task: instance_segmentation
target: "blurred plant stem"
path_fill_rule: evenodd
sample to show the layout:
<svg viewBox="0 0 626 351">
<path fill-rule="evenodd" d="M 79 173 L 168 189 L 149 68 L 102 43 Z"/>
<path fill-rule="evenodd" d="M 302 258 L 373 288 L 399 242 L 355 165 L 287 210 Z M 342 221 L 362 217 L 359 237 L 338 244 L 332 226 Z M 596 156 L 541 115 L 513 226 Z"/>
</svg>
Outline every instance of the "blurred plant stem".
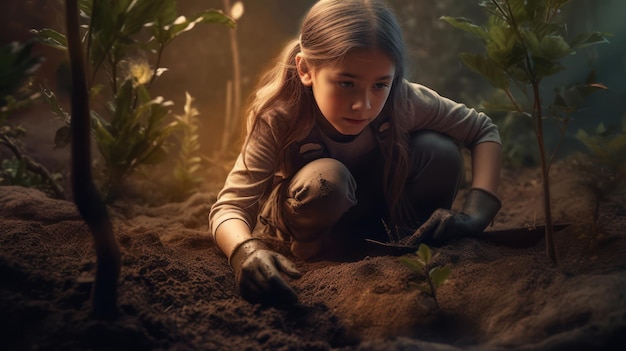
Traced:
<svg viewBox="0 0 626 351">
<path fill-rule="evenodd" d="M 230 147 L 236 130 L 241 119 L 240 113 L 241 107 L 241 74 L 240 59 L 236 28 L 230 28 L 229 33 L 232 61 L 232 65 L 233 75 L 232 80 L 229 80 L 226 85 L 226 102 L 224 130 L 220 151 L 222 153 L 226 152 Z M 239 13 L 234 13 L 235 5 L 239 8 L 243 9 L 243 5 L 239 1 L 232 6 L 230 0 L 223 0 L 223 5 L 226 13 L 236 20 L 243 14 L 243 10 Z"/>
</svg>

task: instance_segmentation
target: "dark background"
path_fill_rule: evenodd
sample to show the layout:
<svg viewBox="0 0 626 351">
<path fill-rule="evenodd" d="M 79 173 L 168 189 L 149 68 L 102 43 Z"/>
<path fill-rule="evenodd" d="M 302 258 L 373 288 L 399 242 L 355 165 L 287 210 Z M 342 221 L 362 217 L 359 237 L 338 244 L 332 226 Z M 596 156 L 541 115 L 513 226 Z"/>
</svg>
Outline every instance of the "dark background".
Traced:
<svg viewBox="0 0 626 351">
<path fill-rule="evenodd" d="M 475 107 L 494 91 L 483 78 L 471 72 L 458 61 L 458 54 L 463 51 L 482 52 L 482 43 L 438 19 L 442 15 L 467 17 L 482 25 L 485 16 L 477 1 L 457 0 L 419 1 L 411 0 L 390 0 L 390 4 L 396 11 L 404 29 L 410 56 L 409 78 L 433 88 L 443 95 Z M 544 98 L 551 102 L 552 87 L 583 80 L 595 69 L 597 81 L 609 86 L 609 91 L 596 93 L 586 101 L 582 109 L 575 114 L 565 139 L 566 152 L 579 146 L 573 136 L 578 128 L 592 129 L 602 121 L 608 126 L 617 126 L 625 114 L 626 86 L 626 42 L 622 16 L 626 11 L 626 3 L 621 0 L 573 0 L 564 7 L 570 35 L 588 31 L 601 31 L 613 33 L 610 44 L 597 45 L 581 51 L 565 60 L 567 70 L 545 81 Z M 226 83 L 232 76 L 232 62 L 228 29 L 218 25 L 199 25 L 192 30 L 178 37 L 165 52 L 162 66 L 169 69 L 153 86 L 153 96 L 160 95 L 175 102 L 173 113 L 181 114 L 186 90 L 192 95 L 200 112 L 203 154 L 211 155 L 219 148 L 225 111 Z M 261 73 L 267 68 L 286 42 L 297 35 L 302 16 L 315 1 L 311 0 L 244 0 L 245 12 L 238 22 L 237 36 L 241 62 L 243 108 Z M 59 0 L 3 1 L 0 17 L 0 45 L 16 40 L 23 41 L 31 38 L 30 29 L 50 27 L 63 32 L 63 3 Z M 43 148 L 57 161 L 41 160 L 53 168 L 64 162 L 69 149 L 53 150 L 54 133 L 59 124 L 44 106 L 36 106 L 11 118 L 14 123 L 26 123 L 32 143 L 26 149 L 37 153 Z M 35 51 L 47 59 L 37 73 L 35 84 L 45 83 L 54 90 L 58 89 L 58 67 L 66 60 L 64 52 L 38 45 Z M 179 14 L 190 15 L 208 8 L 223 8 L 222 0 L 179 0 Z"/>
</svg>

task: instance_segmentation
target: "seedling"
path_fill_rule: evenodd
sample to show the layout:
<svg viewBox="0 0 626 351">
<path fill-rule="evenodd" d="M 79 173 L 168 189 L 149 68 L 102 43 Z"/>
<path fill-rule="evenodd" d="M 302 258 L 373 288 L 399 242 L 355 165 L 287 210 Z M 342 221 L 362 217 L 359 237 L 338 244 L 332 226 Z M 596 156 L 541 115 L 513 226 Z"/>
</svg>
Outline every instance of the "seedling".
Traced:
<svg viewBox="0 0 626 351">
<path fill-rule="evenodd" d="M 416 253 L 416 257 L 404 256 L 400 257 L 399 260 L 412 271 L 426 278 L 426 282 L 410 282 L 414 285 L 423 293 L 433 298 L 436 306 L 440 308 L 437 298 L 437 291 L 448 279 L 451 272 L 451 268 L 450 264 L 447 264 L 442 267 L 440 266 L 433 266 L 432 259 L 433 258 L 431 250 L 426 244 L 420 244 Z"/>
<path fill-rule="evenodd" d="M 484 44 L 485 54 L 461 53 L 461 59 L 468 67 L 488 80 L 492 85 L 505 93 L 510 103 L 497 108 L 531 118 L 537 142 L 542 176 L 546 248 L 546 253 L 553 263 L 557 262 L 556 252 L 553 240 L 553 222 L 551 213 L 549 171 L 554 154 L 549 156 L 545 146 L 544 133 L 544 119 L 548 117 L 542 102 L 543 79 L 564 70 L 561 60 L 573 54 L 579 49 L 598 43 L 607 43 L 607 33 L 596 32 L 579 34 L 571 40 L 566 40 L 567 27 L 560 17 L 561 9 L 568 1 L 489 0 L 480 2 L 490 17 L 485 26 L 480 26 L 465 18 L 440 17 L 444 21 L 481 39 Z"/>
</svg>

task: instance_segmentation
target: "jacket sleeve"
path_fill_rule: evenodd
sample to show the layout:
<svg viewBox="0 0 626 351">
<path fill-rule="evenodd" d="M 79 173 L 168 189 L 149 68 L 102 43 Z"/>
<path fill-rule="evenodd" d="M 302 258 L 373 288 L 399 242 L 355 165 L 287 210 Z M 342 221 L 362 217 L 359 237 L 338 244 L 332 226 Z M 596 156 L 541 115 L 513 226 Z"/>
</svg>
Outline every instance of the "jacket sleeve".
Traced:
<svg viewBox="0 0 626 351">
<path fill-rule="evenodd" d="M 477 144 L 488 141 L 501 143 L 499 132 L 497 127 L 487 115 L 467 106 L 444 97 L 440 95 L 436 92 L 422 85 L 407 82 L 409 85 L 409 100 L 412 106 L 414 114 L 412 119 L 409 123 L 411 130 L 430 129 L 448 135 L 454 139 L 459 143 L 471 149 Z"/>
<path fill-rule="evenodd" d="M 244 152 L 240 153 L 232 169 L 226 178 L 225 183 L 209 213 L 209 229 L 214 239 L 218 226 L 227 220 L 238 219 L 243 221 L 253 230 L 256 224 L 262 198 L 271 187 L 274 180 L 274 168 L 279 150 L 277 140 L 276 129 L 272 128 L 265 119 L 261 119 L 257 125 L 251 132 L 245 151 L 245 164 L 244 160 Z"/>
</svg>

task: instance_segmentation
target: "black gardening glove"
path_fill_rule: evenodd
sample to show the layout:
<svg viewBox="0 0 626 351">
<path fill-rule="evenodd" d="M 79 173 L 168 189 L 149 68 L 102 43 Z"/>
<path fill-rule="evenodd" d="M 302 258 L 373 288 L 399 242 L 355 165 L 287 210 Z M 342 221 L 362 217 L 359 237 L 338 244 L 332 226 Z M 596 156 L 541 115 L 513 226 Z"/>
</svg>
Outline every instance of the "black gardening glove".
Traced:
<svg viewBox="0 0 626 351">
<path fill-rule="evenodd" d="M 501 203 L 497 196 L 487 191 L 476 188 L 471 188 L 467 194 L 465 204 L 460 212 L 444 209 L 437 209 L 424 224 L 419 227 L 413 235 L 402 240 L 403 244 L 415 246 L 422 242 L 427 244 L 436 245 L 440 245 L 452 239 L 475 234 L 483 232 L 495 216 L 501 207 Z"/>
<path fill-rule="evenodd" d="M 292 278 L 299 278 L 301 275 L 296 268 L 294 264 L 281 254 L 271 251 L 267 247 L 260 239 L 251 238 L 236 247 L 229 260 L 229 263 L 235 274 L 236 281 L 242 297 L 252 303 L 259 303 L 273 305 L 275 306 L 293 304 L 299 300 L 295 292 L 284 280 L 281 274 L 282 273 Z"/>
</svg>

